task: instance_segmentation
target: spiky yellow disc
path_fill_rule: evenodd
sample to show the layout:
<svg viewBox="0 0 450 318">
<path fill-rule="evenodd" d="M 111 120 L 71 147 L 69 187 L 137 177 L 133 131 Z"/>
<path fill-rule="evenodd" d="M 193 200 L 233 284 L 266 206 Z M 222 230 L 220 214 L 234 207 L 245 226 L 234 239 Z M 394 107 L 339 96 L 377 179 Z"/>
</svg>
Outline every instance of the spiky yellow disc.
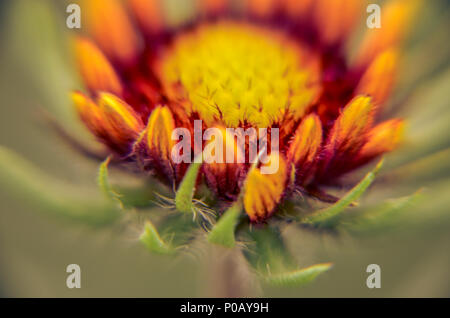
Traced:
<svg viewBox="0 0 450 318">
<path fill-rule="evenodd" d="M 208 126 L 218 122 L 229 127 L 236 127 L 247 124 L 257 127 L 267 127 L 281 122 L 285 116 L 297 119 L 303 115 L 306 109 L 318 92 L 317 82 L 314 77 L 317 72 L 315 65 L 304 49 L 294 44 L 282 35 L 258 27 L 234 23 L 223 23 L 204 25 L 179 37 L 171 49 L 165 55 L 160 66 L 161 77 L 169 96 L 184 103 L 189 111 L 198 113 Z"/>
</svg>

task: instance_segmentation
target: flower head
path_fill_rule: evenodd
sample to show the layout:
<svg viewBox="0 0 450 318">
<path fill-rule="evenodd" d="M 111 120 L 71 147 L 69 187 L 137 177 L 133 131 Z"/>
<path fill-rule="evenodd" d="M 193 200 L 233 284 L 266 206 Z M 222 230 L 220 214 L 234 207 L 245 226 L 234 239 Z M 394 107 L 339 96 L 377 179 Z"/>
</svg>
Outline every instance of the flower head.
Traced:
<svg viewBox="0 0 450 318">
<path fill-rule="evenodd" d="M 89 35 L 75 37 L 75 49 L 79 70 L 87 89 L 86 93 L 74 92 L 72 96 L 77 111 L 89 130 L 120 160 L 134 163 L 143 174 L 150 173 L 176 188 L 182 183 L 189 166 L 186 162 L 177 162 L 172 155 L 177 143 L 172 132 L 178 128 L 186 130 L 190 139 L 195 129 L 194 120 L 201 121 L 202 129 L 217 128 L 223 132 L 218 150 L 235 149 L 246 160 L 229 163 L 204 163 L 199 173 L 204 176 L 204 182 L 224 205 L 231 204 L 242 197 L 245 211 L 252 222 L 267 221 L 284 199 L 299 191 L 312 195 L 324 185 L 336 183 L 339 177 L 396 148 L 401 141 L 404 124 L 400 118 L 382 122 L 379 115 L 394 86 L 398 60 L 401 55 L 401 41 L 419 1 L 389 0 L 384 10 L 383 29 L 367 31 L 354 61 L 345 56 L 345 44 L 365 10 L 359 0 L 279 1 L 244 1 L 244 6 L 237 9 L 227 0 L 197 1 L 199 16 L 188 24 L 174 27 L 164 19 L 162 2 L 153 0 L 106 1 L 88 0 L 84 6 Z M 269 151 L 266 162 L 251 162 L 248 148 L 252 142 L 250 136 L 244 136 L 246 147 L 237 149 L 235 137 L 226 132 L 226 128 L 253 128 L 257 131 L 256 142 L 262 138 L 261 128 L 267 131 L 266 137 L 272 136 L 275 130 L 279 131 L 276 151 Z M 201 139 L 200 144 L 192 142 L 192 149 L 183 149 L 183 154 L 193 161 L 195 155 L 207 148 L 208 142 Z M 278 169 L 269 175 L 261 172 L 272 161 L 276 161 Z"/>
</svg>

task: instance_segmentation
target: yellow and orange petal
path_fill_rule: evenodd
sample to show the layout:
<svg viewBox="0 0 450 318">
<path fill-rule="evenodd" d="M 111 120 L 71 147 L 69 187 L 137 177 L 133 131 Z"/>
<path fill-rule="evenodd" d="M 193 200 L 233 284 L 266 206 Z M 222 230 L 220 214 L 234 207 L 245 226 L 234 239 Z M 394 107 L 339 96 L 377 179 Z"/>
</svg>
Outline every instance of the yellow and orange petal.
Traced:
<svg viewBox="0 0 450 318">
<path fill-rule="evenodd" d="M 237 181 L 244 169 L 245 155 L 245 150 L 240 147 L 238 139 L 224 127 L 217 127 L 216 132 L 220 132 L 220 136 L 207 136 L 211 137 L 204 147 L 203 154 L 204 161 L 203 170 L 205 174 L 205 179 L 208 186 L 217 194 L 223 197 L 234 198 L 239 194 L 239 185 Z M 208 133 L 205 132 L 205 139 Z M 221 138 L 221 140 L 216 140 L 216 138 Z"/>
<path fill-rule="evenodd" d="M 151 154 L 164 161 L 169 162 L 171 161 L 171 152 L 176 142 L 172 138 L 172 133 L 176 127 L 174 119 L 170 109 L 166 106 L 158 106 L 153 111 L 149 118 L 146 130 L 146 140 L 148 148 Z"/>
<path fill-rule="evenodd" d="M 281 2 L 282 6 L 288 15 L 294 18 L 298 19 L 306 17 L 312 9 L 315 0 L 305 0 L 301 1 L 297 0 L 281 0 Z"/>
<path fill-rule="evenodd" d="M 118 95 L 122 95 L 123 89 L 118 76 L 109 61 L 97 46 L 91 41 L 85 38 L 79 36 L 76 37 L 74 42 L 75 46 L 75 53 L 79 70 L 82 77 L 87 88 L 93 92 L 98 91 L 103 91 L 112 93 Z"/>
<path fill-rule="evenodd" d="M 363 12 L 364 2 L 360 0 L 316 0 L 314 4 L 314 14 L 315 22 L 320 32 L 323 42 L 327 44 L 334 44 L 346 37 L 351 31 L 361 16 L 361 12 Z"/>
<path fill-rule="evenodd" d="M 364 74 L 356 90 L 356 94 L 363 94 L 371 96 L 377 108 L 385 102 L 389 96 L 394 84 L 399 58 L 399 52 L 395 49 L 388 49 L 388 50 L 381 52 L 370 65 Z"/>
<path fill-rule="evenodd" d="M 117 96 L 109 93 L 102 92 L 99 95 L 97 102 L 98 106 L 103 113 L 104 121 L 106 124 L 106 129 L 109 136 L 118 144 L 128 145 L 135 140 L 143 129 L 143 124 L 139 117 L 131 107 Z"/>
<path fill-rule="evenodd" d="M 314 114 L 311 114 L 304 118 L 295 133 L 287 154 L 288 160 L 295 165 L 298 176 L 303 178 L 306 172 L 311 169 L 313 163 L 317 160 L 317 156 L 319 153 L 322 141 L 322 125 L 318 116 Z"/>
<path fill-rule="evenodd" d="M 87 27 L 89 32 L 94 38 L 101 48 L 109 58 L 124 65 L 132 64 L 137 57 L 139 49 L 139 39 L 131 22 L 121 1 L 117 0 L 84 0 L 82 5 Z"/>
<path fill-rule="evenodd" d="M 162 9 L 162 5 L 161 0 L 128 0 L 129 5 L 132 11 L 136 17 L 138 22 L 143 29 L 147 32 L 151 34 L 159 32 L 163 30 L 164 26 L 164 21 Z"/>
<path fill-rule="evenodd" d="M 368 134 L 367 141 L 362 148 L 358 156 L 363 160 L 368 160 L 384 153 L 389 152 L 393 150 L 400 144 L 403 139 L 405 128 L 405 124 L 403 120 L 398 119 L 394 119 L 382 123 L 376 126 L 370 130 Z"/>
<path fill-rule="evenodd" d="M 247 9 L 249 13 L 254 15 L 260 18 L 265 18 L 272 14 L 278 3 L 277 0 L 245 0 L 246 9 Z"/>
<path fill-rule="evenodd" d="M 268 163 L 258 168 L 251 169 L 248 174 L 244 186 L 244 194 L 243 198 L 244 206 L 246 212 L 252 222 L 256 222 L 264 220 L 271 216 L 283 197 L 289 177 L 289 171 L 287 162 L 281 154 L 274 152 L 269 157 Z M 278 164 L 278 170 L 274 173 L 263 174 L 261 169 L 266 168 L 274 164 Z"/>
<path fill-rule="evenodd" d="M 349 102 L 335 122 L 331 130 L 328 142 L 326 146 L 331 155 L 344 153 L 358 149 L 365 139 L 365 135 L 373 120 L 373 110 L 374 108 L 371 97 L 367 96 L 356 96 L 353 100 Z"/>
<path fill-rule="evenodd" d="M 419 11 L 423 1 L 421 0 L 392 0 L 385 3 L 387 4 L 382 7 L 381 28 L 376 28 L 368 30 L 358 53 L 357 64 L 360 65 L 367 64 L 379 54 L 384 51 L 392 47 L 398 47 L 403 41 L 414 20 L 414 18 Z"/>
<path fill-rule="evenodd" d="M 143 127 L 142 122 L 132 108 L 113 94 L 103 92 L 99 94 L 97 101 L 95 102 L 83 94 L 78 92 L 73 92 L 71 96 L 76 110 L 81 119 L 92 133 L 110 147 L 111 150 L 120 155 L 125 155 L 131 150 L 131 146 L 138 136 Z"/>
<path fill-rule="evenodd" d="M 78 92 L 71 92 L 71 98 L 73 103 L 76 111 L 81 119 L 89 130 L 97 137 L 101 138 L 105 137 L 106 131 L 103 112 L 100 109 L 91 99 L 82 93 Z"/>
<path fill-rule="evenodd" d="M 199 9 L 200 12 L 206 15 L 213 15 L 213 16 L 223 12 L 227 9 L 229 4 L 229 0 L 197 0 Z"/>
</svg>

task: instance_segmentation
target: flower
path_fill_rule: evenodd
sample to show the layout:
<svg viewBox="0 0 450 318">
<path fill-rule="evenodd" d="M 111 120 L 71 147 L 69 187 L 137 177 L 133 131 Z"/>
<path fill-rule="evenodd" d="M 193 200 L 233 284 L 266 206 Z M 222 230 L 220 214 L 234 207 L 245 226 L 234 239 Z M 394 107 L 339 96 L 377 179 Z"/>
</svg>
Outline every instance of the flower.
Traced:
<svg viewBox="0 0 450 318">
<path fill-rule="evenodd" d="M 381 121 L 380 115 L 394 85 L 402 40 L 420 1 L 390 0 L 383 9 L 383 28 L 367 31 L 354 59 L 350 60 L 345 53 L 345 46 L 365 8 L 360 0 L 278 1 L 244 1 L 243 9 L 237 10 L 229 0 L 197 0 L 199 16 L 188 24 L 175 27 L 166 24 L 161 2 L 153 0 L 128 0 L 125 5 L 118 1 L 89 0 L 82 3 L 88 32 L 75 38 L 75 52 L 79 69 L 88 93 L 74 92 L 72 96 L 77 112 L 90 131 L 120 160 L 133 163 L 145 174 L 153 174 L 166 183 L 179 187 L 189 166 L 184 162 L 175 163 L 170 155 L 175 144 L 171 134 L 176 127 L 194 131 L 194 120 L 202 120 L 203 127 L 260 128 L 279 129 L 279 151 L 269 154 L 270 160 L 277 160 L 280 169 L 269 176 L 261 173 L 262 164 L 242 163 L 205 163 L 200 171 L 206 184 L 219 200 L 229 205 L 242 196 L 246 213 L 252 222 L 266 222 L 284 199 L 299 191 L 314 196 L 323 185 L 334 184 L 341 176 L 354 170 L 398 146 L 402 139 L 404 122 L 400 119 Z M 232 138 L 225 138 L 225 147 L 234 147 Z"/>
</svg>

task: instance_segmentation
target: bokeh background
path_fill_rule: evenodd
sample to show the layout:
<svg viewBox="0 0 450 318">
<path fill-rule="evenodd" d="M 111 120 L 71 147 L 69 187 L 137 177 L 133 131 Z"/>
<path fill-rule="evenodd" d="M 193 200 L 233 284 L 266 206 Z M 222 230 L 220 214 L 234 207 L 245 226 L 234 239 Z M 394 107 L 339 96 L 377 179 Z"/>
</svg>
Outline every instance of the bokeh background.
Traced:
<svg viewBox="0 0 450 318">
<path fill-rule="evenodd" d="M 450 79 L 448 31 L 450 27 L 450 8 L 448 1 L 430 0 L 413 26 L 411 39 L 408 43 L 396 92 L 390 104 L 390 111 L 409 119 L 408 139 L 404 147 L 387 158 L 385 171 L 361 204 L 370 204 L 386 197 L 399 197 L 423 189 L 424 199 L 404 211 L 404 222 L 375 234 L 337 236 L 303 230 L 289 225 L 284 233 L 301 266 L 332 260 L 336 266 L 311 285 L 303 288 L 263 288 L 253 295 L 273 297 L 450 297 L 450 291 L 450 130 L 450 107 L 449 103 Z M 95 229 L 62 221 L 34 209 L 27 199 L 2 186 L 0 180 L 0 296 L 7 297 L 203 297 L 214 296 L 214 284 L 222 279 L 207 260 L 211 247 L 172 259 L 150 254 L 137 242 L 138 228 L 120 226 L 102 229 Z M 65 26 L 67 0 L 14 0 L 0 2 L 0 97 L 0 145 L 12 149 L 59 181 L 71 185 L 93 196 L 97 195 L 96 178 L 98 163 L 82 156 L 64 142 L 47 123 L 46 114 L 54 115 L 69 130 L 87 142 L 93 143 L 74 115 L 67 94 L 69 90 L 81 87 L 68 50 L 69 32 Z M 166 5 L 174 22 L 188 17 L 192 10 L 191 2 L 183 0 L 166 0 Z M 370 290 L 366 286 L 366 266 L 373 263 L 380 264 L 382 271 L 382 288 Z M 73 263 L 80 264 L 82 272 L 82 289 L 66 288 L 66 266 Z M 120 180 L 124 176 L 113 171 L 113 180 Z"/>
</svg>

